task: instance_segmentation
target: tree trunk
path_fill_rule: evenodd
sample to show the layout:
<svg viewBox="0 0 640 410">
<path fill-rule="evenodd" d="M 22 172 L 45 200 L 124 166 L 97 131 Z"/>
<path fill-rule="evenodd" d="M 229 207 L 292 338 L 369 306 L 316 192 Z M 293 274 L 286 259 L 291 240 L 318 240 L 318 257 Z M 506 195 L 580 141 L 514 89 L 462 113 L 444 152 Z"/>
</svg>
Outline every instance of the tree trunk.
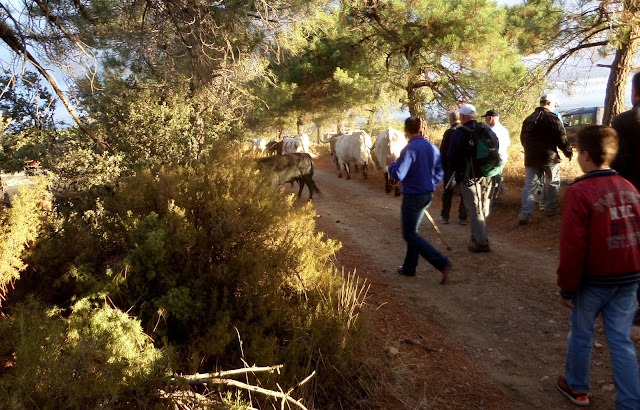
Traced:
<svg viewBox="0 0 640 410">
<path fill-rule="evenodd" d="M 617 49 L 610 70 L 606 93 L 604 106 L 603 121 L 603 125 L 610 125 L 614 117 L 625 110 L 625 97 L 626 83 L 629 75 L 633 67 L 633 57 L 639 43 L 638 38 L 639 31 L 637 27 L 632 27 L 627 35 L 626 35 L 621 47 Z"/>
<path fill-rule="evenodd" d="M 317 132 L 317 142 L 318 144 L 322 143 L 322 139 L 321 137 L 322 133 L 322 129 L 323 129 L 322 125 L 318 124 L 316 124 Z"/>
<path fill-rule="evenodd" d="M 407 90 L 409 100 L 408 105 L 409 111 L 411 116 L 420 118 L 423 130 L 423 134 L 425 138 L 429 140 L 427 129 L 426 113 L 424 107 L 424 102 L 419 96 L 419 87 L 413 86 L 410 85 Z"/>
<path fill-rule="evenodd" d="M 374 108 L 370 110 L 369 115 L 367 120 L 367 124 L 368 128 L 367 131 L 369 134 L 369 135 L 373 136 L 373 131 L 375 114 L 377 110 Z"/>
<path fill-rule="evenodd" d="M 303 122 L 301 117 L 298 117 L 296 124 L 297 128 L 297 135 L 301 135 L 302 134 L 301 129 L 302 131 Z"/>
<path fill-rule="evenodd" d="M 419 88 L 417 88 L 412 85 L 410 85 L 407 90 L 408 98 L 408 108 L 411 116 L 417 117 L 425 120 L 425 114 L 423 102 L 419 95 Z"/>
</svg>

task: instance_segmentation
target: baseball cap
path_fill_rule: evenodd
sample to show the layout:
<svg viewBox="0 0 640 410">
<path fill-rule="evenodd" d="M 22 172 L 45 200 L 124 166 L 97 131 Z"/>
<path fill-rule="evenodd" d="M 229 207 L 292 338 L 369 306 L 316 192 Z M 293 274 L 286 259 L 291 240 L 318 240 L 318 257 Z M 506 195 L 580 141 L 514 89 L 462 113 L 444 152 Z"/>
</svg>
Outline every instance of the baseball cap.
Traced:
<svg viewBox="0 0 640 410">
<path fill-rule="evenodd" d="M 492 117 L 496 117 L 500 115 L 499 110 L 495 109 L 490 109 L 492 110 L 488 110 L 483 116 L 484 117 L 490 116 Z"/>
<path fill-rule="evenodd" d="M 468 104 L 463 104 L 458 110 L 459 114 L 469 116 L 474 116 L 477 114 L 476 109 L 473 105 L 466 103 Z"/>
<path fill-rule="evenodd" d="M 550 94 L 543 94 L 540 98 L 540 103 L 542 103 L 551 102 L 558 106 L 559 105 L 559 101 L 557 97 L 553 94 L 549 93 Z"/>
</svg>

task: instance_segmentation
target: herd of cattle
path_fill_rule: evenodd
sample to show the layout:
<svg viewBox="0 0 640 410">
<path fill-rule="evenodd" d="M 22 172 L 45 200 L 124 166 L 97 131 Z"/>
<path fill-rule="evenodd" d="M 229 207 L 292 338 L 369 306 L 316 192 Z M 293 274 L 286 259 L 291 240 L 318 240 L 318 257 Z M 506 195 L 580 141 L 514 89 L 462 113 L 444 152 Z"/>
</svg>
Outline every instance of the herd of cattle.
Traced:
<svg viewBox="0 0 640 410">
<path fill-rule="evenodd" d="M 369 165 L 376 167 L 372 155 L 374 151 L 377 162 L 384 172 L 385 182 L 385 190 L 388 194 L 395 187 L 395 194 L 400 195 L 398 184 L 389 177 L 385 159 L 388 155 L 399 156 L 402 149 L 408 144 L 403 132 L 392 128 L 388 128 L 378 134 L 375 144 L 372 144 L 372 138 L 364 131 L 360 130 L 334 134 L 327 134 L 322 142 L 329 143 L 332 159 L 336 164 L 339 179 L 346 173 L 346 179 L 350 179 L 350 168 L 352 164 L 357 172 L 358 166 L 362 167 L 363 178 L 367 178 L 367 172 Z M 284 137 L 282 141 L 271 141 L 267 143 L 264 139 L 259 138 L 252 142 L 252 149 L 258 153 L 270 155 L 258 160 L 258 165 L 261 170 L 270 172 L 269 178 L 272 185 L 277 188 L 284 184 L 297 181 L 300 185 L 298 199 L 301 195 L 304 185 L 308 186 L 310 200 L 314 193 L 321 194 L 313 180 L 313 159 L 316 155 L 309 151 L 309 137 L 306 133 L 301 135 Z"/>
</svg>

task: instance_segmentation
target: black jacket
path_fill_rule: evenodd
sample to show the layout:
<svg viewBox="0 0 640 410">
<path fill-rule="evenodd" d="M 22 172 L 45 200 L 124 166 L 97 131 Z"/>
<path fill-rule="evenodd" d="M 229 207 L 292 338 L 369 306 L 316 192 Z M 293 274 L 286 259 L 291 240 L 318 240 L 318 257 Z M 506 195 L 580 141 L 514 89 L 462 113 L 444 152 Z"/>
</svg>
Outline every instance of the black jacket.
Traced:
<svg viewBox="0 0 640 410">
<path fill-rule="evenodd" d="M 531 115 L 524 120 L 520 137 L 525 156 L 525 167 L 542 167 L 548 165 L 560 163 L 561 161 L 557 148 L 560 148 L 567 158 L 572 158 L 572 149 L 570 144 L 567 139 L 564 126 L 558 116 L 547 109 L 543 107 L 538 107 Z"/>
<path fill-rule="evenodd" d="M 449 166 L 449 162 L 447 156 L 448 149 L 451 141 L 451 137 L 454 131 L 461 126 L 461 122 L 457 122 L 444 132 L 442 140 L 439 148 L 440 150 L 443 169 L 446 172 L 450 171 Z"/>
<path fill-rule="evenodd" d="M 613 121 L 612 126 L 618 134 L 619 140 L 619 148 L 618 153 L 611 165 L 611 168 L 615 169 L 620 175 L 631 182 L 636 188 L 640 190 L 640 102 L 637 102 L 632 109 L 616 116 Z"/>
</svg>

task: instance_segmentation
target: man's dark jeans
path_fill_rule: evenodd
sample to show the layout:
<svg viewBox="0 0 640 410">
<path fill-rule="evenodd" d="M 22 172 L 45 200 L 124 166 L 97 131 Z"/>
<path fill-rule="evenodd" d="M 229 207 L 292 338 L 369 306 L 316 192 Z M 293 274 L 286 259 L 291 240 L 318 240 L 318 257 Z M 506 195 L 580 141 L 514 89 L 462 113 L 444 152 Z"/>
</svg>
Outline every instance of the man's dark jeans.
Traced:
<svg viewBox="0 0 640 410">
<path fill-rule="evenodd" d="M 452 199 L 455 188 L 457 184 L 450 188 L 446 188 L 446 186 L 454 172 L 455 171 L 447 171 L 444 176 L 443 182 L 445 186 L 442 199 L 442 206 L 441 217 L 448 220 L 452 203 Z M 460 220 L 467 220 L 467 211 L 464 204 L 461 195 L 458 210 L 458 216 Z"/>
<path fill-rule="evenodd" d="M 450 264 L 450 260 L 442 254 L 418 234 L 418 229 L 425 214 L 425 210 L 429 207 L 432 199 L 432 193 L 424 193 L 426 194 L 403 195 L 401 209 L 402 227 L 403 237 L 407 244 L 407 251 L 403 266 L 404 274 L 411 275 L 415 274 L 418 263 L 419 256 L 423 257 L 439 271 Z"/>
</svg>

